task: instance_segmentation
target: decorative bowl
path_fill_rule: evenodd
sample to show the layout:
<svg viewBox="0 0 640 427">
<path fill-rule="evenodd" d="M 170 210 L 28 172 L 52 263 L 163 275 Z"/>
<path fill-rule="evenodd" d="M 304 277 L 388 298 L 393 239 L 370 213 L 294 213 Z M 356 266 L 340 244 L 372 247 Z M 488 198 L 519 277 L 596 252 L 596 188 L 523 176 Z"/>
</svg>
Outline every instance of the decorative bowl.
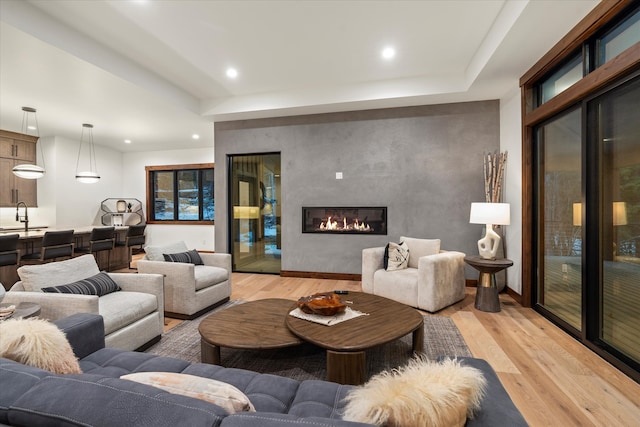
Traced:
<svg viewBox="0 0 640 427">
<path fill-rule="evenodd" d="M 332 316 L 344 312 L 347 306 L 343 303 L 338 295 L 332 292 L 327 292 L 325 293 L 318 293 L 308 296 L 300 298 L 297 302 L 298 307 L 304 312 L 308 314 L 316 314 L 326 316 Z"/>
</svg>

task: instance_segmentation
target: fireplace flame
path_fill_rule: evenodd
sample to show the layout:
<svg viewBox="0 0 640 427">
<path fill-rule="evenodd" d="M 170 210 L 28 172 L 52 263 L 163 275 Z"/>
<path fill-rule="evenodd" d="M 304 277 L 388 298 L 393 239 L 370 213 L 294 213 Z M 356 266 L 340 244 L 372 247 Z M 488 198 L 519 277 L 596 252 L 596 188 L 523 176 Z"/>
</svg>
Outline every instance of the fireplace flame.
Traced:
<svg viewBox="0 0 640 427">
<path fill-rule="evenodd" d="M 342 223 L 342 227 L 338 227 L 338 221 L 332 220 L 332 216 L 329 216 L 326 222 L 322 222 L 319 228 L 321 230 L 346 231 L 353 231 L 351 230 L 366 232 L 371 231 L 370 226 L 364 222 L 360 223 L 357 217 L 352 224 L 349 224 L 346 217 L 344 217 Z"/>
</svg>

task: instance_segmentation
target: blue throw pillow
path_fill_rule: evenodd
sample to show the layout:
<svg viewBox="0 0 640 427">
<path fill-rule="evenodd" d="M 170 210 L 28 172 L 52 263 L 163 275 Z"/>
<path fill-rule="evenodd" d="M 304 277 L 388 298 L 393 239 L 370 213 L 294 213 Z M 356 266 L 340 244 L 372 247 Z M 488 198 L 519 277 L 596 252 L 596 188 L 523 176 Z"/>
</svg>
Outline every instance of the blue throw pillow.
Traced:
<svg viewBox="0 0 640 427">
<path fill-rule="evenodd" d="M 165 261 L 169 262 L 190 263 L 196 265 L 204 265 L 203 261 L 196 250 L 192 250 L 185 252 L 181 253 L 169 254 L 163 254 Z"/>
<path fill-rule="evenodd" d="M 62 293 L 77 294 L 102 296 L 113 292 L 120 291 L 121 289 L 106 272 L 102 272 L 89 278 L 68 284 L 50 287 L 42 288 L 42 292 L 53 293 Z"/>
</svg>

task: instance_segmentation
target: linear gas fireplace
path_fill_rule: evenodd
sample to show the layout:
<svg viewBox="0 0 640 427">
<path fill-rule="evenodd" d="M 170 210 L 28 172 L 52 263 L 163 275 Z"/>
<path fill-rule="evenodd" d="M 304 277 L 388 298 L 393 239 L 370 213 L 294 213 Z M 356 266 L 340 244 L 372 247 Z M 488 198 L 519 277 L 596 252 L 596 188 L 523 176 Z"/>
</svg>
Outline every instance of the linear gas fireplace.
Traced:
<svg viewBox="0 0 640 427">
<path fill-rule="evenodd" d="M 302 207 L 302 233 L 352 234 L 364 234 L 387 235 L 387 207 Z"/>
</svg>

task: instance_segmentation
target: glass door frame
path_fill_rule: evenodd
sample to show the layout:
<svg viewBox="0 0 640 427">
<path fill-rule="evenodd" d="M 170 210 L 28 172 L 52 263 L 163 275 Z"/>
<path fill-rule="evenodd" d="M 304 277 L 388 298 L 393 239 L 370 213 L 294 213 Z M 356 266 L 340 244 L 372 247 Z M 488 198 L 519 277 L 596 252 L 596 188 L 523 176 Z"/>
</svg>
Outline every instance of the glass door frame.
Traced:
<svg viewBox="0 0 640 427">
<path fill-rule="evenodd" d="M 234 210 L 234 169 L 233 162 L 234 158 L 258 156 L 271 156 L 275 155 L 279 156 L 279 161 L 281 161 L 281 152 L 260 152 L 258 153 L 239 153 L 227 155 L 227 171 L 228 175 L 227 180 L 227 227 L 228 243 L 229 252 L 232 257 L 232 271 L 246 272 L 243 270 L 236 270 L 237 261 L 235 247 L 234 224 L 235 219 Z M 263 187 L 261 186 L 262 182 L 258 177 L 251 177 L 253 185 L 258 191 L 262 191 Z M 281 261 L 278 267 L 278 271 L 246 271 L 247 272 L 258 274 L 279 274 L 281 267 Z M 265 194 L 262 194 L 262 199 L 260 199 L 260 195 L 256 196 L 258 201 L 255 206 L 262 210 Z M 281 241 L 281 229 L 276 227 L 276 241 Z M 261 213 L 258 220 L 262 221 L 264 218 Z M 280 199 L 282 199 L 281 192 L 280 190 Z M 281 204 L 282 200 L 276 201 Z"/>
</svg>

